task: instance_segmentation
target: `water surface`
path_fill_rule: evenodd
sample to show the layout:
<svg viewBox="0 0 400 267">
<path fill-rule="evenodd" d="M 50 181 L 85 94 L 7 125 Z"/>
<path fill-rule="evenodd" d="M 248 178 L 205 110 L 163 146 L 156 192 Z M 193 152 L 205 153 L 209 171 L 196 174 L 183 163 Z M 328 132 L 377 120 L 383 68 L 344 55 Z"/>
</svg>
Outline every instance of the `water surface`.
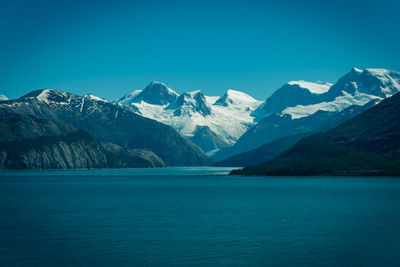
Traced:
<svg viewBox="0 0 400 267">
<path fill-rule="evenodd" d="M 230 169 L 208 168 L 167 168 L 160 169 L 79 171 L 2 172 L 0 176 L 0 265 L 49 266 L 185 266 L 189 265 L 252 266 L 280 265 L 285 266 L 398 266 L 400 259 L 400 178 L 326 178 L 230 177 L 209 175 L 227 173 Z"/>
</svg>

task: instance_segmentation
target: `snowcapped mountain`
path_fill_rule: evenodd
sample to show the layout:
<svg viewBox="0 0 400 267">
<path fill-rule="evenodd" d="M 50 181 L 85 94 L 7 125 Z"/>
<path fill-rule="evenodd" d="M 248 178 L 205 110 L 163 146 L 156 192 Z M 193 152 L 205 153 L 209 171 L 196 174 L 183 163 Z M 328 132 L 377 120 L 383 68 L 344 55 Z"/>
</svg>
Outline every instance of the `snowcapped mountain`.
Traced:
<svg viewBox="0 0 400 267">
<path fill-rule="evenodd" d="M 395 71 L 383 69 L 372 69 L 360 70 L 354 67 L 351 71 L 341 78 L 333 85 L 326 82 L 319 82 L 315 83 L 303 81 L 292 81 L 286 84 L 273 93 L 259 108 L 254 111 L 252 115 L 256 116 L 258 121 L 272 113 L 280 113 L 289 115 L 295 119 L 311 115 L 320 110 L 327 111 L 339 112 L 352 105 L 363 105 L 372 100 L 377 99 L 381 100 L 391 96 L 399 90 L 400 73 Z"/>
<path fill-rule="evenodd" d="M 174 116 L 190 116 L 194 113 L 199 113 L 204 117 L 212 115 L 211 107 L 208 103 L 204 95 L 200 90 L 195 90 L 197 91 L 181 93 L 176 100 L 165 108 L 168 109 L 174 110 Z"/>
<path fill-rule="evenodd" d="M 400 87 L 400 73 L 398 72 L 384 69 L 367 69 L 363 71 L 356 68 L 353 68 L 349 73 L 344 76 L 326 92 L 317 96 L 317 103 L 308 105 L 300 104 L 288 107 L 282 111 L 282 114 L 288 114 L 292 116 L 292 118 L 299 118 L 309 116 L 319 110 L 339 112 L 352 105 L 363 105 L 372 100 L 378 99 L 379 100 L 389 97 L 399 91 Z"/>
<path fill-rule="evenodd" d="M 272 113 L 278 113 L 282 112 L 285 108 L 300 105 L 308 105 L 318 103 L 320 102 L 320 95 L 326 93 L 333 84 L 326 82 L 316 82 L 316 83 L 304 81 L 301 81 L 292 81 L 287 83 L 277 90 L 261 105 L 254 111 L 252 115 L 256 117 L 258 121 Z"/>
<path fill-rule="evenodd" d="M 400 91 L 400 73 L 395 71 L 383 69 L 371 69 L 361 70 L 354 68 L 333 85 L 321 82 L 313 83 L 303 81 L 291 82 L 283 86 L 274 93 L 257 109 L 251 114 L 257 117 L 258 123 L 241 136 L 234 146 L 223 149 L 214 155 L 219 160 L 250 150 L 277 139 L 286 135 L 297 134 L 309 131 L 316 131 L 323 128 L 331 127 L 337 124 L 338 120 L 333 116 L 339 116 L 339 114 L 346 114 L 346 118 L 356 115 L 359 109 L 350 109 L 351 113 L 346 111 L 350 106 L 363 106 L 368 103 L 377 104 L 383 99 L 387 98 Z M 327 116 L 331 119 L 321 119 Z"/>
<path fill-rule="evenodd" d="M 6 97 L 8 96 L 2 95 L 0 95 L 0 101 L 3 101 L 10 100 Z"/>
<path fill-rule="evenodd" d="M 186 136 L 191 138 L 195 135 L 197 130 L 201 130 L 198 136 L 192 140 L 204 150 L 208 152 L 210 147 L 217 149 L 234 144 L 242 134 L 254 124 L 254 118 L 251 114 L 261 103 L 261 102 L 244 93 L 233 90 L 228 90 L 222 97 L 214 96 L 206 96 L 199 90 L 189 92 L 185 92 L 179 95 L 162 83 L 158 82 L 152 82 L 144 90 L 136 90 L 115 101 L 117 104 L 130 107 L 142 116 L 157 120 L 173 127 Z M 205 145 L 204 138 L 199 138 L 200 133 L 202 137 L 205 134 L 212 137 L 214 141 L 210 144 Z M 207 128 L 198 128 L 198 126 L 207 126 Z M 197 143 L 195 142 L 200 139 L 204 141 Z"/>
<path fill-rule="evenodd" d="M 115 101 L 116 103 L 127 106 L 131 105 L 133 103 L 139 103 L 142 101 L 150 104 L 157 105 L 166 105 L 170 103 L 178 97 L 178 94 L 161 82 L 153 81 L 143 90 L 135 90 L 128 94 Z"/>
</svg>

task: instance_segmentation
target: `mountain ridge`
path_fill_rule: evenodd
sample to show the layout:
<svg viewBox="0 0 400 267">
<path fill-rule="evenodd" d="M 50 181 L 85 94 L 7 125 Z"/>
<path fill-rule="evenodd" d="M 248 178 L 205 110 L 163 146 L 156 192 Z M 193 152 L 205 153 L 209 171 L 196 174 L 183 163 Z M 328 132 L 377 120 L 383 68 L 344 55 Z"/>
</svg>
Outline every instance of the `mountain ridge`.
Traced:
<svg viewBox="0 0 400 267">
<path fill-rule="evenodd" d="M 291 148 L 263 164 L 244 168 L 231 174 L 278 175 L 395 175 L 400 174 L 400 121 L 400 92 L 396 94 L 347 121 L 330 130 L 311 135 L 302 139 Z"/>
<path fill-rule="evenodd" d="M 335 116 L 347 108 L 353 105 L 362 106 L 368 103 L 376 103 L 396 92 L 400 92 L 400 73 L 396 71 L 380 69 L 372 69 L 360 70 L 353 68 L 350 72 L 339 78 L 337 82 L 330 87 L 328 91 L 317 94 L 312 94 L 307 90 L 301 90 L 303 96 L 311 96 L 311 100 L 299 98 L 299 100 L 295 99 L 290 95 L 291 89 L 298 90 L 298 85 L 284 86 L 279 89 L 266 100 L 254 113 L 260 113 L 260 109 L 265 108 L 268 103 L 275 103 L 277 100 L 280 112 L 271 112 L 243 134 L 233 146 L 220 150 L 214 154 L 215 158 L 220 161 L 240 153 L 245 152 L 284 136 L 310 131 L 315 131 L 325 127 L 335 125 L 336 121 Z M 282 94 L 291 101 L 287 102 L 281 102 Z M 305 101 L 311 101 L 311 104 L 304 104 Z M 323 119 L 328 116 L 332 118 L 328 120 Z M 291 133 L 289 129 L 297 129 Z"/>
<path fill-rule="evenodd" d="M 45 89 L 32 91 L 18 99 L 1 102 L 1 106 L 8 107 L 20 113 L 31 114 L 53 120 L 60 121 L 71 124 L 89 133 L 97 140 L 107 142 L 111 142 L 125 148 L 134 149 L 148 148 L 161 158 L 166 164 L 174 166 L 179 165 L 210 165 L 212 161 L 196 146 L 192 142 L 181 136 L 172 128 L 168 126 L 136 114 L 132 108 L 115 105 L 99 98 L 88 95 L 82 96 L 56 90 Z"/>
<path fill-rule="evenodd" d="M 208 147 L 203 145 L 205 140 L 196 143 L 197 138 L 192 139 L 195 134 L 197 127 L 207 126 L 213 134 L 209 136 L 215 136 L 223 142 L 216 143 L 231 145 L 253 124 L 253 118 L 250 114 L 261 102 L 242 92 L 229 89 L 221 96 L 217 97 L 204 95 L 201 90 L 197 90 L 189 92 L 184 92 L 177 96 L 177 98 L 165 104 L 156 104 L 143 101 L 130 101 L 139 94 L 137 90 L 133 91 L 124 98 L 117 99 L 114 103 L 124 106 L 130 107 L 134 107 L 137 113 L 145 117 L 151 118 L 174 127 L 177 131 L 195 142 L 198 146 Z M 226 145 L 218 145 L 218 150 Z"/>
</svg>

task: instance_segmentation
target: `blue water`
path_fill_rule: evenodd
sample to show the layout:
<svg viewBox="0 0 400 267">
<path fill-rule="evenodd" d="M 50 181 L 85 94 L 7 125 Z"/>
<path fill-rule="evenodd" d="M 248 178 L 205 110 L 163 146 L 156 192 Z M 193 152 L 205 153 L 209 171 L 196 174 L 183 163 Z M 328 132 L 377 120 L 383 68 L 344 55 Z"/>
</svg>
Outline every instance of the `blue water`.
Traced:
<svg viewBox="0 0 400 267">
<path fill-rule="evenodd" d="M 131 170 L 4 172 L 0 174 L 0 266 L 184 266 L 193 265 L 238 266 L 400 266 L 400 178 L 285 178 L 209 176 L 226 173 L 230 169 L 208 168 L 170 168 L 154 170 Z"/>
</svg>

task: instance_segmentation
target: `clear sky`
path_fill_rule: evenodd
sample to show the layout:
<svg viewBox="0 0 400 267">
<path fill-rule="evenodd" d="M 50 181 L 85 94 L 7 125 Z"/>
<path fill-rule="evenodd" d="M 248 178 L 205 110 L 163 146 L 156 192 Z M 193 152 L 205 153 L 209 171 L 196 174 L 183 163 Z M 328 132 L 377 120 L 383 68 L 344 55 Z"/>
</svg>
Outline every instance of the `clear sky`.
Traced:
<svg viewBox="0 0 400 267">
<path fill-rule="evenodd" d="M 306 1 L 251 1 L 206 1 L 82 1 L 68 0 L 40 1 L 1 0 L 0 7 L 0 92 L 13 99 L 35 89 L 48 88 L 59 89 L 79 94 L 91 93 L 112 100 L 134 89 L 141 89 L 154 80 L 162 81 L 179 93 L 189 90 L 201 89 L 206 95 L 220 95 L 230 88 L 244 91 L 261 100 L 265 98 L 285 82 L 302 79 L 312 81 L 324 80 L 334 82 L 353 67 L 364 68 L 373 67 L 400 70 L 400 1 L 350 1 Z"/>
</svg>

